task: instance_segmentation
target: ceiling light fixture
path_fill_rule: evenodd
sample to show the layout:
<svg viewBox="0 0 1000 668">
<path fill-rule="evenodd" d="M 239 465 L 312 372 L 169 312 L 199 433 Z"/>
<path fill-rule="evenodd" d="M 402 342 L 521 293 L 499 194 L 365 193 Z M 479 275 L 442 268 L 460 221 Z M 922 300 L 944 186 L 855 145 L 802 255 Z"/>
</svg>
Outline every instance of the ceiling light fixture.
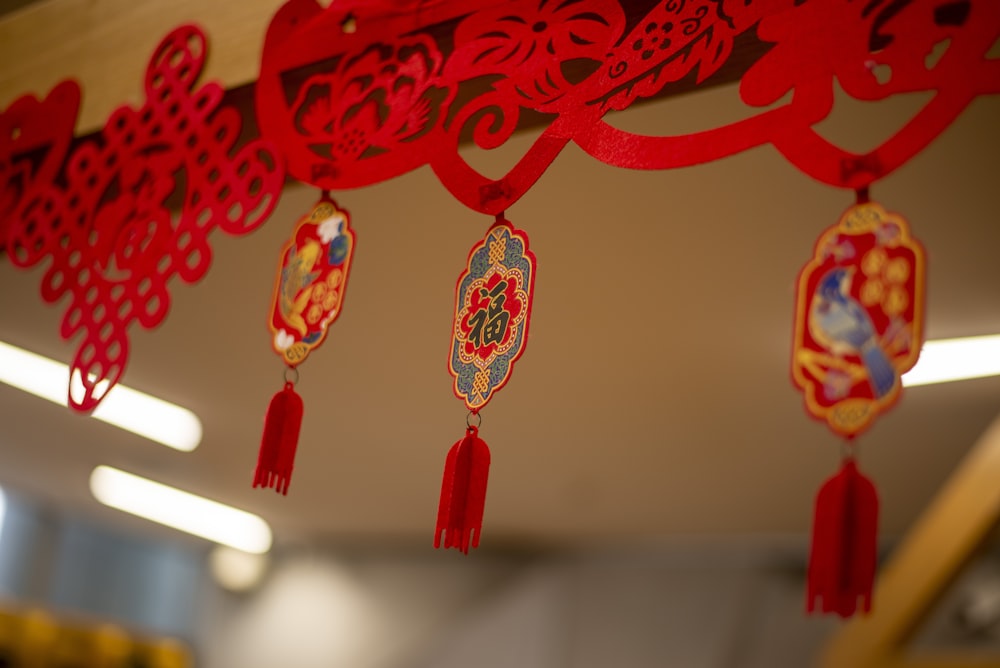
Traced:
<svg viewBox="0 0 1000 668">
<path fill-rule="evenodd" d="M 266 573 L 269 563 L 267 555 L 261 554 L 253 554 L 218 544 L 209 554 L 209 569 L 218 584 L 226 590 L 238 593 L 249 592 L 258 586 Z"/>
<path fill-rule="evenodd" d="M 198 446 L 202 437 L 202 425 L 198 417 L 189 410 L 155 397 L 119 384 L 109 392 L 107 396 L 93 412 L 92 417 L 178 450 L 190 452 Z M 0 381 L 19 389 L 63 406 L 67 405 L 67 387 L 71 379 L 68 367 L 61 363 L 0 341 Z"/>
<path fill-rule="evenodd" d="M 272 533 L 268 524 L 258 516 L 118 469 L 103 465 L 95 468 L 90 476 L 90 488 L 95 498 L 103 504 L 176 529 L 240 550 L 254 554 L 265 554 L 272 546 Z"/>
<path fill-rule="evenodd" d="M 1000 375 L 1000 335 L 990 335 L 961 338 L 925 341 L 919 360 L 913 369 L 902 376 L 902 384 L 907 387 Z"/>
</svg>

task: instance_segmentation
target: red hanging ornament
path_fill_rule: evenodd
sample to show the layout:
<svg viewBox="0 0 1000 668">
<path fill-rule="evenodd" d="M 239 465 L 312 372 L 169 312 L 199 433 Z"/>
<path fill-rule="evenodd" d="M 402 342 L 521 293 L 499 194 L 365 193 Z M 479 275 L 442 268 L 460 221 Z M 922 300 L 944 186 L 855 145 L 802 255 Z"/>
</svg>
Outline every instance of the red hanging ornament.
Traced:
<svg viewBox="0 0 1000 668">
<path fill-rule="evenodd" d="M 808 414 L 825 422 L 833 432 L 851 441 L 900 398 L 902 374 L 916 363 L 923 339 L 925 264 L 923 247 L 911 234 L 906 220 L 869 201 L 867 188 L 858 192 L 858 203 L 822 234 L 809 261 L 799 275 L 791 374 L 796 385 L 803 390 Z M 825 483 L 817 497 L 809 569 L 807 611 L 816 611 L 816 600 L 821 598 L 820 611 L 853 616 L 861 598 L 863 611 L 869 612 L 876 562 L 878 500 L 874 484 L 860 473 L 853 458 L 847 457 L 840 473 Z"/>
<path fill-rule="evenodd" d="M 835 613 L 845 618 L 854 615 L 860 599 L 862 612 L 870 612 L 873 585 L 877 562 L 877 544 L 878 498 L 874 484 L 860 472 L 854 459 L 847 457 L 838 473 L 825 482 L 817 496 L 808 572 L 807 611 L 812 612 L 818 608 L 823 613 Z"/>
<path fill-rule="evenodd" d="M 909 224 L 899 214 L 890 213 L 876 203 L 864 201 L 848 209 L 837 224 L 827 229 L 817 241 L 813 257 L 799 274 L 792 361 L 792 379 L 804 393 L 806 409 L 812 417 L 825 421 L 831 430 L 843 437 L 854 437 L 869 427 L 877 416 L 893 406 L 901 394 L 900 376 L 916 363 L 923 341 L 925 266 L 923 245 L 911 235 Z"/>
<path fill-rule="evenodd" d="M 471 250 L 465 270 L 459 277 L 456 288 L 456 301 L 449 369 L 454 379 L 453 391 L 479 420 L 479 411 L 509 379 L 514 364 L 526 346 L 532 300 L 536 261 L 524 232 L 516 229 L 500 214 L 484 239 Z M 446 460 L 435 535 L 435 547 L 446 547 L 455 547 L 467 554 L 469 547 L 479 546 L 490 457 L 488 446 L 478 435 L 478 425 L 473 426 L 467 421 L 467 435 L 452 447 Z"/>
<path fill-rule="evenodd" d="M 355 244 L 355 237 L 348 214 L 324 193 L 320 201 L 296 225 L 290 239 L 283 247 L 273 294 L 269 327 L 274 351 L 281 356 L 287 366 L 285 387 L 272 398 L 267 414 L 252 487 L 272 487 L 281 494 L 287 494 L 303 415 L 303 402 L 293 388 L 298 379 L 298 366 L 326 337 L 327 329 L 340 315 Z M 289 370 L 294 371 L 293 380 L 289 380 Z"/>
</svg>

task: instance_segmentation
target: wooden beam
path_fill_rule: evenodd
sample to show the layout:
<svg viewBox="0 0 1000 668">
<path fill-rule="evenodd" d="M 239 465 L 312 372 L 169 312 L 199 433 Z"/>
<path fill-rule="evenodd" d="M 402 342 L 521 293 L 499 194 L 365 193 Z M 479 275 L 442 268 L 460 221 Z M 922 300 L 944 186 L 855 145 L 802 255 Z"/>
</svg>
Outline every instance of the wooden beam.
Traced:
<svg viewBox="0 0 1000 668">
<path fill-rule="evenodd" d="M 973 557 L 1000 519 L 1000 417 L 998 417 L 971 450 L 894 553 L 879 577 L 873 601 L 873 612 L 866 617 L 855 617 L 834 636 L 822 655 L 820 665 L 826 668 L 994 668 L 1000 668 L 1000 658 L 991 659 L 965 655 L 936 656 L 903 651 L 906 644 L 942 595 Z"/>
<path fill-rule="evenodd" d="M 227 89 L 250 83 L 257 78 L 261 48 L 268 21 L 284 0 L 45 0 L 4 16 L 0 21 L 0 110 L 7 108 L 13 100 L 28 92 L 42 97 L 61 80 L 75 77 L 83 87 L 83 99 L 76 135 L 85 135 L 101 128 L 113 109 L 126 103 L 139 104 L 142 100 L 142 83 L 147 62 L 160 39 L 172 28 L 183 23 L 196 23 L 208 32 L 210 41 L 208 62 L 201 81 L 219 80 Z"/>
</svg>

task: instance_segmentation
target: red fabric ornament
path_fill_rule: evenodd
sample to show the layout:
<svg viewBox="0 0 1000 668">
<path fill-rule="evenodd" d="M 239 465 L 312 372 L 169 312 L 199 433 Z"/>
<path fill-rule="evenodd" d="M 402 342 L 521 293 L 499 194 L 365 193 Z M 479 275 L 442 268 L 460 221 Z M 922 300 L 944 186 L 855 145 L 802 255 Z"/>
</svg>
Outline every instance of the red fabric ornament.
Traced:
<svg viewBox="0 0 1000 668">
<path fill-rule="evenodd" d="M 898 401 L 902 391 L 901 376 L 917 362 L 923 339 L 925 264 L 923 247 L 911 234 L 907 220 L 869 201 L 866 189 L 858 192 L 858 203 L 847 210 L 836 224 L 823 232 L 798 279 L 792 359 L 792 380 L 803 391 L 806 409 L 812 417 L 823 420 L 834 433 L 852 440 Z M 840 473 L 824 485 L 817 499 L 809 570 L 808 611 L 815 611 L 817 597 L 823 601 L 818 609 L 846 617 L 855 614 L 860 596 L 864 612 L 869 611 L 876 564 L 877 497 L 874 485 L 858 471 L 854 459 L 847 458 Z"/>
<path fill-rule="evenodd" d="M 837 474 L 825 482 L 817 496 L 808 574 L 807 611 L 812 612 L 818 608 L 825 613 L 835 613 L 846 618 L 855 614 L 860 600 L 861 610 L 870 612 L 873 583 L 877 564 L 877 533 L 878 499 L 875 487 L 858 469 L 854 458 L 847 458 Z"/>
<path fill-rule="evenodd" d="M 456 548 L 467 554 L 470 547 L 479 547 L 490 459 L 490 452 L 486 443 L 478 437 L 478 427 L 468 426 L 465 437 L 454 444 L 448 454 L 443 478 L 434 543 L 434 547 Z"/>
<path fill-rule="evenodd" d="M 614 0 L 556 3 L 545 0 L 515 0 L 476 7 L 460 1 L 339 0 L 324 10 L 315 0 L 288 0 L 271 20 L 265 40 L 255 103 L 262 133 L 283 147 L 292 175 L 324 189 L 344 189 L 380 182 L 427 164 L 455 197 L 477 211 L 493 215 L 511 207 L 535 182 L 570 140 L 605 163 L 631 168 L 667 169 L 710 161 L 771 142 L 797 167 L 820 181 L 858 189 L 898 168 L 935 138 L 978 95 L 1000 92 L 1000 64 L 986 55 L 1000 34 L 1000 5 L 993 0 L 971 0 L 949 9 L 930 0 L 884 3 L 878 7 L 850 0 L 694 0 L 653 3 L 646 14 L 627 24 L 621 4 Z M 750 32 L 773 46 L 748 71 L 739 86 L 747 117 L 723 126 L 675 136 L 642 136 L 617 129 L 601 120 L 608 111 L 624 109 L 682 79 L 706 80 L 726 63 L 739 39 Z M 827 141 L 813 129 L 834 110 L 835 81 L 855 99 L 873 101 L 918 90 L 935 94 L 923 109 L 873 151 L 855 155 Z M 490 179 L 477 172 L 458 153 L 459 143 L 468 135 L 485 150 L 503 145 L 517 127 L 524 109 L 550 116 L 549 125 L 501 179 Z M 942 43 L 948 46 L 939 60 L 927 57 Z M 486 90 L 469 88 L 489 80 Z"/>
<path fill-rule="evenodd" d="M 184 25 L 168 34 L 155 51 L 146 72 L 144 104 L 136 110 L 124 105 L 113 112 L 98 140 L 86 140 L 71 152 L 59 182 L 45 181 L 24 194 L 8 225 L 7 250 L 14 265 L 28 267 L 52 257 L 42 281 L 41 294 L 48 303 L 71 296 L 59 333 L 66 339 L 83 334 L 71 367 L 69 406 L 81 412 L 93 411 L 124 373 L 130 346 L 128 328 L 135 321 L 148 330 L 160 324 L 168 312 L 171 297 L 167 285 L 174 274 L 190 284 L 202 278 L 209 266 L 212 254 L 207 235 L 216 227 L 235 236 L 254 230 L 270 214 L 283 184 L 283 173 L 275 151 L 266 141 L 252 141 L 235 151 L 242 123 L 236 109 L 219 107 L 224 90 L 217 83 L 195 87 L 206 58 L 206 39 L 200 28 Z M 73 85 L 52 91 L 69 102 L 68 114 L 77 98 Z"/>
<path fill-rule="evenodd" d="M 303 403 L 301 398 L 294 390 L 294 385 L 290 382 L 286 382 L 284 389 L 275 394 L 271 401 L 267 412 L 257 465 L 254 476 L 253 487 L 263 487 L 274 488 L 276 492 L 286 496 L 290 482 L 303 414 Z"/>
<path fill-rule="evenodd" d="M 536 269 L 536 260 L 524 231 L 516 229 L 500 213 L 484 239 L 471 250 L 464 270 L 457 281 L 452 343 L 449 359 L 449 370 L 454 378 L 453 390 L 469 409 L 469 417 L 474 415 L 481 420 L 478 412 L 509 379 L 514 364 L 526 347 Z M 441 547 L 441 534 L 444 530 L 444 547 L 455 547 L 467 554 L 469 546 L 478 547 L 482 522 L 490 454 L 485 442 L 478 438 L 478 426 L 474 427 L 467 421 L 467 436 L 450 449 L 446 462 L 434 545 Z"/>
<path fill-rule="evenodd" d="M 355 245 L 355 233 L 351 227 L 349 213 L 341 208 L 325 193 L 319 202 L 297 222 L 290 239 L 283 247 L 272 298 L 272 306 L 268 325 L 272 335 L 272 347 L 287 365 L 285 389 L 274 396 L 268 411 L 253 486 L 274 486 L 282 494 L 287 495 L 303 412 L 302 399 L 293 391 L 293 383 L 287 380 L 289 370 L 298 378 L 297 367 L 325 340 L 327 329 L 340 315 Z"/>
</svg>

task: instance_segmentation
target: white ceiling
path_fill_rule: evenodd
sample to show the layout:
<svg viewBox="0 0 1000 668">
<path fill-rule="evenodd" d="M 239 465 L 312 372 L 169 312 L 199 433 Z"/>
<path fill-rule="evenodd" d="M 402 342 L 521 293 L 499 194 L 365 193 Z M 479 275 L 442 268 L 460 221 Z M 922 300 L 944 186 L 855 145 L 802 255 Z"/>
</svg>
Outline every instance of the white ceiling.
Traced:
<svg viewBox="0 0 1000 668">
<path fill-rule="evenodd" d="M 668 172 L 632 172 L 601 165 L 571 145 L 507 217 L 528 232 L 539 263 L 529 344 L 507 387 L 486 408 L 481 432 L 493 453 L 482 546 L 715 536 L 775 536 L 808 532 L 814 492 L 837 467 L 839 444 L 823 425 L 807 417 L 788 370 L 794 282 L 817 237 L 852 202 L 853 194 L 812 182 L 767 146 L 706 166 Z M 124 383 L 191 408 L 204 420 L 204 442 L 193 454 L 178 453 L 0 385 L 0 484 L 78 513 L 139 528 L 142 523 L 98 507 L 86 487 L 91 468 L 106 463 L 250 510 L 272 522 L 278 539 L 431 543 L 444 455 L 464 431 L 465 413 L 446 370 L 455 280 L 491 219 L 462 208 L 425 169 L 385 184 L 335 195 L 351 213 L 358 240 L 344 311 L 325 343 L 300 369 L 306 415 L 289 497 L 250 488 L 266 403 L 283 380 L 265 323 L 279 248 L 295 221 L 318 197 L 313 189 L 290 187 L 269 222 L 247 238 L 213 235 L 214 261 L 205 279 L 195 286 L 173 283 L 171 313 L 156 331 L 135 330 Z M 934 145 L 872 190 L 873 198 L 908 217 L 929 254 L 928 337 L 1000 333 L 1000 98 L 978 100 Z M 1000 408 L 1000 377 L 911 390 L 860 442 L 862 465 L 882 491 L 884 534 L 903 532 Z M 0 339 L 68 362 L 74 349 L 57 335 L 62 308 L 45 305 L 39 295 L 40 266 L 25 273 L 0 260 Z M 664 134 L 715 126 L 740 114 L 735 88 L 731 86 L 637 107 L 614 117 L 614 123 L 633 131 Z M 823 130 L 855 150 L 873 146 L 899 128 L 920 100 L 905 99 L 874 109 L 841 108 Z M 495 176 L 524 151 L 530 138 L 522 135 L 494 154 L 469 157 Z"/>
</svg>

